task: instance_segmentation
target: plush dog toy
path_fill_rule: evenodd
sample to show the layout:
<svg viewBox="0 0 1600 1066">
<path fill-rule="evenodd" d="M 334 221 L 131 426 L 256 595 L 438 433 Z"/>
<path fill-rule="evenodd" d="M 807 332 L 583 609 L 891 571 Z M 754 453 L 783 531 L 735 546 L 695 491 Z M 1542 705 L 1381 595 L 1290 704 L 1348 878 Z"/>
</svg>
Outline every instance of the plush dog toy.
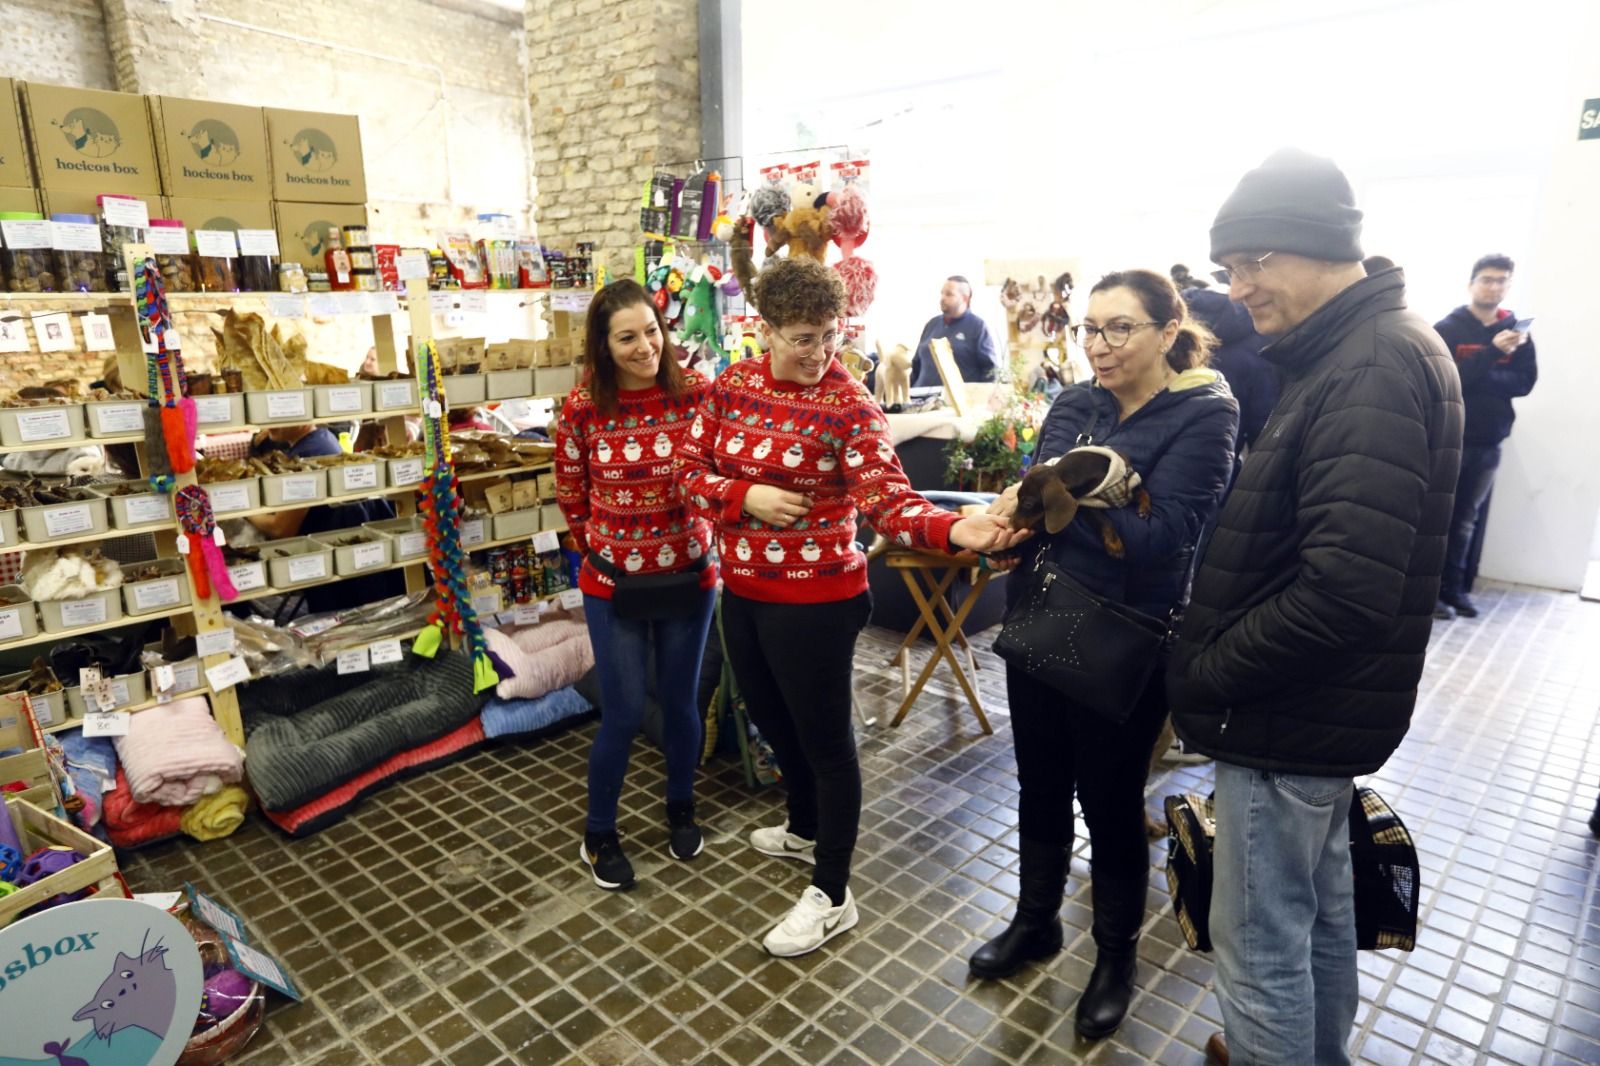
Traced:
<svg viewBox="0 0 1600 1066">
<path fill-rule="evenodd" d="M 1012 518 L 1013 527 L 1033 529 L 1042 524 L 1048 534 L 1058 534 L 1074 519 L 1082 508 L 1099 509 L 1135 505 L 1141 518 L 1148 518 L 1151 508 L 1151 500 L 1147 491 L 1140 487 L 1140 476 L 1128 466 L 1125 457 L 1111 449 L 1098 446 L 1086 446 L 1071 450 L 1054 462 L 1033 466 L 1018 488 L 1017 508 Z M 1108 517 L 1090 510 L 1088 517 L 1098 525 L 1102 543 L 1111 558 L 1125 558 L 1125 546 Z"/>
</svg>

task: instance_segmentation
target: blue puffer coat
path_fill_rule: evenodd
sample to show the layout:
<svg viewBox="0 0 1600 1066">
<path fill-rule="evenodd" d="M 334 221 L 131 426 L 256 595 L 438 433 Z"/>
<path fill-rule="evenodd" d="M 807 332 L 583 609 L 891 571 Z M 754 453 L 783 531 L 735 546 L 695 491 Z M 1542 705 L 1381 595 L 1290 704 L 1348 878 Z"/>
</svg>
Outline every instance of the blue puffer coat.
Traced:
<svg viewBox="0 0 1600 1066">
<path fill-rule="evenodd" d="M 1177 376 L 1168 388 L 1120 423 L 1116 397 L 1093 383 L 1079 383 L 1063 390 L 1051 407 L 1041 428 L 1037 456 L 1043 460 L 1058 458 L 1075 446 L 1097 410 L 1093 443 L 1114 449 L 1139 473 L 1153 505 L 1149 517 L 1141 518 L 1133 506 L 1098 512 L 1109 517 L 1125 545 L 1125 559 L 1113 559 L 1105 550 L 1096 523 L 1079 517 L 1044 545 L 1048 558 L 1096 593 L 1163 619 L 1188 599 L 1187 577 L 1196 543 L 1214 514 L 1232 472 L 1240 410 L 1225 381 L 1214 371 L 1199 368 Z M 1027 582 L 1015 578 L 1007 583 L 1012 596 L 1019 595 Z M 1026 566 L 1037 554 L 1031 545 L 1022 548 Z"/>
</svg>

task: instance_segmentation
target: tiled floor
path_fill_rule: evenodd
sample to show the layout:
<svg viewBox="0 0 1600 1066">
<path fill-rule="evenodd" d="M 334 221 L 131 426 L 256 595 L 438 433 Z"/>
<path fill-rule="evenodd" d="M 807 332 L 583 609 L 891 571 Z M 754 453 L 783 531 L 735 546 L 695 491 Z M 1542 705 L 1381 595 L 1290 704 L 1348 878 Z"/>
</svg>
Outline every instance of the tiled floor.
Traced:
<svg viewBox="0 0 1600 1066">
<path fill-rule="evenodd" d="M 342 825 L 305 841 L 290 841 L 256 818 L 229 842 L 163 845 L 125 863 L 136 889 L 155 890 L 194 880 L 243 913 L 311 993 L 306 1004 L 277 1003 L 244 1060 L 251 1065 L 377 1063 L 812 1064 L 1195 1063 L 1218 1018 L 1208 958 L 1184 950 L 1155 868 L 1133 1015 L 1113 1039 L 1087 1046 L 1074 1038 L 1070 1011 L 1090 969 L 1085 848 L 1073 859 L 1067 953 L 1004 983 L 969 981 L 964 958 L 1003 922 L 1013 900 L 1016 803 L 1013 754 L 997 662 L 985 654 L 984 689 L 998 732 L 984 739 L 941 687 L 924 696 L 900 730 L 872 729 L 861 736 L 867 799 L 855 879 L 862 924 L 821 951 L 790 962 L 765 957 L 756 940 L 804 888 L 808 868 L 766 859 L 743 846 L 745 831 L 782 815 L 775 792 L 748 793 L 734 764 L 713 766 L 699 792 L 710 843 L 693 865 L 668 861 L 659 810 L 661 758 L 641 747 L 623 802 L 639 886 L 628 894 L 598 892 L 573 862 L 592 722 L 536 744 L 501 746 L 378 795 Z M 1483 620 L 1447 624 L 1437 634 L 1413 731 L 1374 784 L 1407 820 L 1421 852 L 1423 930 L 1414 953 L 1363 953 L 1356 1051 L 1362 1063 L 1600 1063 L 1600 847 L 1584 825 L 1600 788 L 1600 606 L 1537 590 L 1487 589 Z M 856 660 L 863 704 L 886 720 L 900 682 L 881 663 L 895 636 L 869 630 Z M 1209 767 L 1173 769 L 1152 783 L 1151 796 L 1206 787 Z"/>
</svg>

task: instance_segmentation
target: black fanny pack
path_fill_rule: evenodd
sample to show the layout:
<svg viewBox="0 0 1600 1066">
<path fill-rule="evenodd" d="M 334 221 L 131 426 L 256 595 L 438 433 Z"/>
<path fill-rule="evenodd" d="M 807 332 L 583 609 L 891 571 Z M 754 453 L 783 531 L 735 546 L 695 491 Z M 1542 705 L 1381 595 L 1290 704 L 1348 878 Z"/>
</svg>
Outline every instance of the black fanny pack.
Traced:
<svg viewBox="0 0 1600 1066">
<path fill-rule="evenodd" d="M 701 604 L 701 574 L 709 561 L 706 556 L 693 560 L 687 570 L 653 574 L 629 574 L 595 552 L 587 554 L 588 563 L 598 572 L 613 582 L 612 609 L 619 618 L 630 620 L 656 620 L 692 616 Z"/>
</svg>

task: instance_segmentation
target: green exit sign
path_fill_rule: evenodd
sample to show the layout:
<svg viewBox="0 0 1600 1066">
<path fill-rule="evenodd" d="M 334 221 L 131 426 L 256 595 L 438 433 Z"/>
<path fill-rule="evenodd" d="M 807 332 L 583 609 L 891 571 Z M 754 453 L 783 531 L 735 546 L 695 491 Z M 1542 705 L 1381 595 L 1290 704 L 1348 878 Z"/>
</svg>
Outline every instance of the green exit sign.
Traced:
<svg viewBox="0 0 1600 1066">
<path fill-rule="evenodd" d="M 1581 116 L 1578 139 L 1600 139 L 1600 98 L 1586 100 Z"/>
</svg>

